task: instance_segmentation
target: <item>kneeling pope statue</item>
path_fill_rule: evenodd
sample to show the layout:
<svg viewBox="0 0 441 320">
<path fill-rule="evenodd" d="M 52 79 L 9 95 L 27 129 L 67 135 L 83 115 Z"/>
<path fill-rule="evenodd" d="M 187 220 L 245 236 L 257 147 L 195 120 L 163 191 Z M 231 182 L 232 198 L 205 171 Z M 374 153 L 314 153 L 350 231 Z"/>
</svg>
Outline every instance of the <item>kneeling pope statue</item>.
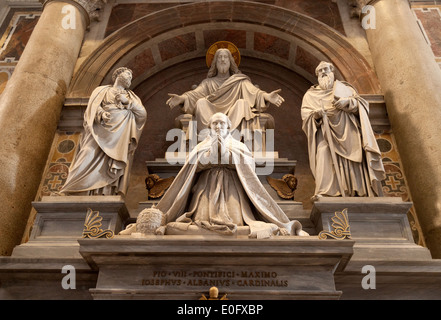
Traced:
<svg viewBox="0 0 441 320">
<path fill-rule="evenodd" d="M 255 172 L 255 163 L 251 153 L 245 144 L 233 138 L 230 132 L 231 123 L 228 117 L 222 113 L 216 113 L 209 119 L 209 135 L 191 151 L 185 163 L 170 187 L 153 210 L 160 210 L 164 216 L 164 225 L 156 229 L 156 234 L 166 234 L 169 229 L 178 230 L 185 232 L 191 226 L 197 226 L 199 230 L 209 230 L 216 233 L 226 235 L 233 235 L 237 233 L 238 227 L 249 226 L 249 238 L 267 238 L 278 235 L 291 235 L 308 236 L 307 232 L 303 231 L 301 223 L 295 220 L 290 220 L 263 186 Z"/>
</svg>

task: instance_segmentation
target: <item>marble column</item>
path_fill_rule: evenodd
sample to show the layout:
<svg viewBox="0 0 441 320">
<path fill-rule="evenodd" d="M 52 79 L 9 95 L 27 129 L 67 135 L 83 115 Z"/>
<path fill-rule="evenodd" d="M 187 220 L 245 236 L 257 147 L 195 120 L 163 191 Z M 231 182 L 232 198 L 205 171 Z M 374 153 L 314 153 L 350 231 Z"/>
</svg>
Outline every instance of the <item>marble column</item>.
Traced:
<svg viewBox="0 0 441 320">
<path fill-rule="evenodd" d="M 366 29 L 367 36 L 375 67 L 378 76 L 384 93 L 389 117 L 414 205 L 420 222 L 427 245 L 431 252 L 433 258 L 441 258 L 441 94 L 441 71 L 435 60 L 432 50 L 425 40 L 423 35 L 409 6 L 408 0 L 379 0 L 368 3 L 375 8 L 376 29 Z"/>
<path fill-rule="evenodd" d="M 44 4 L 43 10 L 17 66 L 2 95 L 0 102 L 0 125 L 2 136 L 0 148 L 0 255 L 9 255 L 14 247 L 20 243 L 31 209 L 31 203 L 35 198 L 53 139 L 64 100 L 81 47 L 85 32 L 90 20 L 89 12 L 95 8 L 91 5 L 99 1 L 71 0 L 60 1 L 54 0 L 46 0 Z"/>
</svg>

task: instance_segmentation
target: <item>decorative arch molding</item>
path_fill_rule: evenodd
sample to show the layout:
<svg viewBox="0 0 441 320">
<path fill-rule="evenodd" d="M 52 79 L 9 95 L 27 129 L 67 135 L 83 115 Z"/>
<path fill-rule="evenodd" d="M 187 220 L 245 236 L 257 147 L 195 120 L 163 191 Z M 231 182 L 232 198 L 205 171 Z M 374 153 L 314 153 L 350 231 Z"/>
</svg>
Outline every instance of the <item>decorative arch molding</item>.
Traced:
<svg viewBox="0 0 441 320">
<path fill-rule="evenodd" d="M 316 79 L 314 72 L 317 63 L 322 60 L 330 61 L 335 65 L 338 77 L 351 83 L 363 94 L 381 94 L 380 85 L 374 72 L 362 55 L 339 33 L 321 22 L 302 14 L 271 5 L 249 2 L 221 1 L 217 2 L 201 2 L 176 6 L 150 14 L 132 22 L 108 36 L 102 43 L 83 63 L 75 74 L 67 98 L 84 98 L 90 96 L 92 90 L 103 83 L 109 83 L 112 71 L 122 65 L 134 68 L 133 87 L 139 84 L 149 77 L 165 69 L 184 61 L 204 57 L 207 49 L 216 40 L 226 40 L 234 42 L 240 49 L 242 56 L 248 56 L 273 62 L 294 71 L 314 83 Z"/>
</svg>

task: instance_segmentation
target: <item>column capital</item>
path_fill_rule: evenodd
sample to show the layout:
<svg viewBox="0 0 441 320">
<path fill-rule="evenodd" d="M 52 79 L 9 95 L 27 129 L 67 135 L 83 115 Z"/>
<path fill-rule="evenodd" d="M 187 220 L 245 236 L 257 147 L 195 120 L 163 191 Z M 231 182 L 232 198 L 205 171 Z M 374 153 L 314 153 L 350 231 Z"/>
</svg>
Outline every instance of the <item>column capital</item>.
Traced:
<svg viewBox="0 0 441 320">
<path fill-rule="evenodd" d="M 44 6 L 50 2 L 56 1 L 61 2 L 65 2 L 66 4 L 70 4 L 74 5 L 84 11 L 86 15 L 87 24 L 90 24 L 91 21 L 99 21 L 100 18 L 100 14 L 103 7 L 107 2 L 107 0 L 40 0 L 40 2 L 44 4 L 42 5 Z"/>
<path fill-rule="evenodd" d="M 362 12 L 363 7 L 367 5 L 367 4 L 372 1 L 368 0 L 347 0 L 347 3 L 350 8 L 350 12 L 351 18 L 361 18 Z"/>
</svg>

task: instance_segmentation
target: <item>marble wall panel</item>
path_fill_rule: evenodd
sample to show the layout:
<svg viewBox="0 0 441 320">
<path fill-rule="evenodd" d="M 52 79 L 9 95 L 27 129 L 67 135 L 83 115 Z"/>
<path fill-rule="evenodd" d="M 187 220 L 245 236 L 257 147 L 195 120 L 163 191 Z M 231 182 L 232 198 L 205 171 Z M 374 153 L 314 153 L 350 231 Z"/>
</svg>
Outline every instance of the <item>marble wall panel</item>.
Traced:
<svg viewBox="0 0 441 320">
<path fill-rule="evenodd" d="M 420 5 L 416 3 L 412 3 L 412 10 L 423 34 L 427 42 L 430 46 L 435 56 L 435 59 L 440 66 L 441 67 L 441 5 Z"/>
<path fill-rule="evenodd" d="M 315 74 L 315 70 L 319 63 L 320 63 L 319 59 L 318 59 L 306 50 L 299 46 L 298 45 L 296 51 L 295 64 L 300 67 L 304 70 L 313 75 Z"/>
<path fill-rule="evenodd" d="M 35 26 L 41 13 L 38 9 L 25 9 L 11 8 L 0 27 L 0 95 L 1 95 L 17 64 Z"/>
<path fill-rule="evenodd" d="M 23 51 L 40 16 L 40 11 L 19 11 L 14 13 L 9 21 L 4 22 L 8 26 L 4 29 L 4 33 L 1 35 L 0 44 L 0 61 L 4 61 L 6 59 L 13 59 L 18 61 Z"/>
<path fill-rule="evenodd" d="M 341 33 L 345 34 L 344 28 L 336 1 L 328 0 L 315 0 L 313 1 L 309 0 L 303 1 L 281 0 L 276 0 L 275 5 L 301 13 L 309 16 L 322 22 Z"/>
<path fill-rule="evenodd" d="M 383 191 L 386 196 L 397 197 L 401 197 L 405 200 L 408 200 L 409 196 L 404 175 L 401 169 L 400 159 L 393 137 L 392 133 L 383 133 L 385 134 L 376 135 L 376 139 L 382 154 L 382 160 L 385 168 L 386 174 L 386 179 L 382 183 Z"/>
<path fill-rule="evenodd" d="M 79 141 L 81 134 L 80 132 L 71 133 L 65 132 L 57 132 L 54 139 L 47 166 L 43 175 L 41 186 L 36 199 L 41 199 L 41 197 L 50 195 L 54 192 L 58 192 L 64 184 L 67 178 L 70 165 L 72 162 L 77 151 Z"/>
<path fill-rule="evenodd" d="M 119 4 L 113 7 L 105 33 L 105 37 L 127 24 L 139 18 L 151 13 L 177 5 L 174 3 L 138 3 L 136 4 Z"/>
<path fill-rule="evenodd" d="M 153 56 L 153 54 L 151 48 L 147 48 L 142 52 L 134 57 L 132 60 L 127 63 L 126 67 L 132 70 L 134 80 L 137 77 L 141 75 L 146 71 L 155 66 L 155 62 Z"/>
<path fill-rule="evenodd" d="M 282 58 L 288 60 L 290 51 L 290 43 L 283 39 L 278 38 L 278 37 L 258 32 L 254 32 L 254 50 L 265 53 L 277 56 L 277 57 Z"/>
<path fill-rule="evenodd" d="M 190 52 L 197 50 L 196 38 L 195 33 L 191 33 L 183 34 L 159 43 L 158 46 L 162 61 L 165 61 L 174 57 Z"/>
<path fill-rule="evenodd" d="M 344 34 L 343 24 L 339 13 L 337 4 L 331 0 L 316 0 L 312 1 L 308 0 L 295 1 L 289 0 L 255 0 L 258 2 L 277 6 L 305 14 L 322 22 L 333 28 L 339 32 Z M 178 3 L 148 3 L 126 4 L 119 4 L 112 8 L 112 12 L 105 33 L 106 36 L 117 30 L 128 23 L 148 14 L 177 5 L 185 4 L 190 2 L 183 1 Z M 242 15 L 250 13 L 248 11 L 238 13 L 230 12 L 225 12 L 219 9 L 219 7 L 213 4 L 210 14 L 213 20 L 218 21 L 229 21 L 232 15 L 238 14 Z M 183 22 L 193 20 L 200 13 L 196 12 L 189 12 L 187 16 L 181 17 Z"/>
<path fill-rule="evenodd" d="M 411 195 L 410 195 L 404 173 L 402 169 L 401 162 L 394 138 L 393 133 L 386 133 L 382 134 L 376 134 L 376 139 L 382 154 L 382 159 L 385 170 L 386 177 L 382 182 L 382 189 L 385 197 L 400 197 L 404 201 L 412 201 Z M 408 218 L 414 239 L 417 244 L 424 246 L 425 245 L 422 232 L 416 213 L 415 208 L 412 206 L 408 213 Z"/>
</svg>

